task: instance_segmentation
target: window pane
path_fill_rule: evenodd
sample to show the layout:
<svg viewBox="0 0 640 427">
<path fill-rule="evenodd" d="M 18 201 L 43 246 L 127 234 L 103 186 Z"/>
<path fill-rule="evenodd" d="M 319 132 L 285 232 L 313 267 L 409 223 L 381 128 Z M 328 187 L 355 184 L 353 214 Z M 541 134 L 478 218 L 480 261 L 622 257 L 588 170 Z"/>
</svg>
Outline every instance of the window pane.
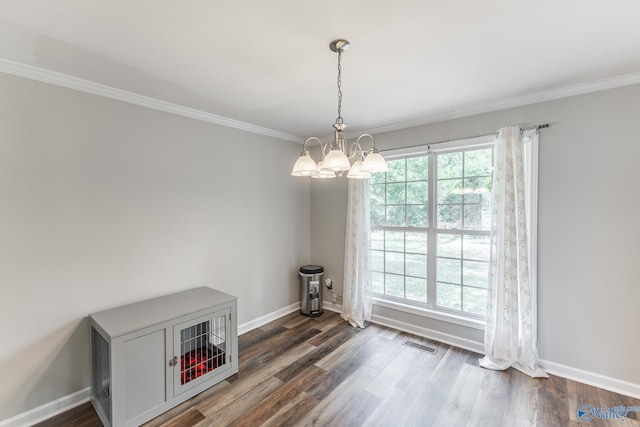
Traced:
<svg viewBox="0 0 640 427">
<path fill-rule="evenodd" d="M 375 292 L 380 293 L 384 293 L 384 275 L 383 273 L 373 272 L 372 275 L 372 291 Z"/>
<path fill-rule="evenodd" d="M 463 302 L 464 300 L 463 310 L 467 312 L 476 314 L 481 315 L 486 315 L 487 293 L 487 289 L 479 289 L 475 288 L 463 287 Z"/>
<path fill-rule="evenodd" d="M 399 159 L 397 160 L 391 160 L 386 162 L 390 170 L 386 174 L 386 182 L 401 182 L 405 181 L 405 159 Z"/>
<path fill-rule="evenodd" d="M 488 194 L 490 194 L 492 186 L 492 179 L 491 175 L 486 177 L 473 177 L 464 179 L 464 188 L 468 190 L 465 194 L 465 202 L 475 202 L 479 200 L 481 196 L 487 197 Z"/>
<path fill-rule="evenodd" d="M 461 286 L 441 283 L 437 283 L 437 305 L 457 310 L 461 310 Z"/>
<path fill-rule="evenodd" d="M 439 178 L 457 178 L 463 176 L 462 162 L 463 154 L 461 151 L 456 153 L 440 154 L 437 156 L 438 162 L 438 166 L 437 173 Z"/>
<path fill-rule="evenodd" d="M 373 271 L 384 272 L 384 251 L 372 250 L 371 253 L 371 270 Z"/>
<path fill-rule="evenodd" d="M 385 272 L 390 273 L 401 274 L 405 274 L 404 267 L 404 254 L 402 253 L 389 252 L 385 252 Z"/>
<path fill-rule="evenodd" d="M 370 200 L 372 205 L 379 205 L 385 203 L 385 184 L 376 184 L 370 186 Z"/>
<path fill-rule="evenodd" d="M 385 205 L 379 205 L 377 206 L 370 206 L 370 221 L 372 226 L 377 226 L 385 224 Z"/>
<path fill-rule="evenodd" d="M 464 258 L 468 260 L 476 260 L 489 261 L 490 255 L 490 240 L 489 236 L 474 236 L 466 235 L 464 237 L 463 248 Z"/>
<path fill-rule="evenodd" d="M 400 231 L 401 232 L 395 231 L 385 231 L 385 249 L 388 251 L 396 251 L 400 252 L 404 251 L 404 232 Z"/>
<path fill-rule="evenodd" d="M 426 181 L 420 181 L 416 182 L 407 182 L 407 204 L 427 204 L 427 196 L 428 186 Z"/>
<path fill-rule="evenodd" d="M 376 230 L 375 230 L 371 232 L 371 249 L 384 250 L 384 231 Z"/>
<path fill-rule="evenodd" d="M 423 254 L 427 254 L 427 233 L 416 233 L 406 232 L 406 252 L 409 253 Z"/>
<path fill-rule="evenodd" d="M 483 224 L 489 225 L 490 218 L 485 218 L 485 216 L 491 215 L 490 211 L 484 212 L 481 205 L 477 204 L 472 204 L 470 205 L 464 204 L 463 229 L 471 229 L 476 230 L 483 229 Z"/>
<path fill-rule="evenodd" d="M 403 205 L 401 206 L 387 206 L 386 217 L 386 225 L 391 226 L 405 226 L 405 206 Z"/>
<path fill-rule="evenodd" d="M 407 225 L 417 227 L 428 227 L 428 209 L 427 205 L 407 205 L 406 209 L 407 219 Z"/>
<path fill-rule="evenodd" d="M 463 179 L 449 179 L 447 180 L 437 180 L 437 203 L 462 203 L 463 183 Z"/>
<path fill-rule="evenodd" d="M 372 177 L 370 183 L 373 184 L 377 184 L 384 183 L 385 181 L 385 173 L 372 173 Z"/>
<path fill-rule="evenodd" d="M 438 234 L 437 247 L 437 255 L 440 257 L 444 257 L 461 258 L 462 240 L 460 234 Z"/>
<path fill-rule="evenodd" d="M 461 282 L 461 266 L 462 268 L 461 260 L 450 259 L 444 258 L 438 258 L 437 261 L 437 272 L 436 270 L 437 281 L 442 281 L 451 283 L 460 284 Z"/>
<path fill-rule="evenodd" d="M 404 276 L 397 275 L 391 274 L 385 274 L 385 293 L 388 295 L 404 298 Z"/>
<path fill-rule="evenodd" d="M 421 157 L 416 157 L 407 159 L 407 181 L 428 180 L 428 156 Z"/>
<path fill-rule="evenodd" d="M 427 259 L 426 255 L 406 254 L 405 257 L 405 274 L 411 276 L 421 277 L 426 279 L 427 275 Z"/>
<path fill-rule="evenodd" d="M 427 302 L 427 283 L 426 279 L 422 279 L 407 277 L 406 280 L 406 298 L 408 299 L 425 303 Z"/>
<path fill-rule="evenodd" d="M 463 284 L 468 285 L 486 288 L 488 285 L 489 263 L 485 262 L 471 261 L 463 260 Z"/>
<path fill-rule="evenodd" d="M 464 158 L 465 176 L 474 176 L 491 175 L 492 157 L 492 148 L 487 149 L 468 151 L 464 153 Z"/>
<path fill-rule="evenodd" d="M 449 229 L 453 228 L 462 229 L 462 224 L 461 211 L 462 213 L 461 205 L 438 205 L 438 228 Z"/>
<path fill-rule="evenodd" d="M 405 193 L 405 183 L 397 183 L 395 184 L 386 184 L 386 197 L 387 195 L 386 204 L 406 204 Z"/>
</svg>

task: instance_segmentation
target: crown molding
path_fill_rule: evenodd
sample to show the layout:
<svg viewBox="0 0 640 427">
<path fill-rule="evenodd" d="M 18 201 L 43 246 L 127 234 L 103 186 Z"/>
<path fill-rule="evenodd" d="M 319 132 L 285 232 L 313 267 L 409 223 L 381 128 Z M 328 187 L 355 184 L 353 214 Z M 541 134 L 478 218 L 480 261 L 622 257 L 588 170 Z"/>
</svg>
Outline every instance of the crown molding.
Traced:
<svg viewBox="0 0 640 427">
<path fill-rule="evenodd" d="M 249 132 L 292 142 L 302 143 L 303 139 L 297 136 L 271 129 L 262 127 L 195 109 L 145 96 L 109 86 L 37 67 L 0 58 L 0 72 L 71 89 L 159 111 Z"/>
<path fill-rule="evenodd" d="M 443 112 L 431 115 L 418 119 L 385 125 L 347 134 L 348 138 L 356 137 L 362 133 L 379 134 L 451 120 L 466 117 L 539 103 L 554 100 L 633 85 L 640 84 L 640 72 L 593 81 L 581 83 L 521 96 L 509 97 L 482 103 L 458 109 L 454 111 Z"/>
<path fill-rule="evenodd" d="M 304 139 L 298 136 L 259 126 L 149 97 L 90 81 L 45 69 L 0 58 L 0 72 L 72 89 L 164 112 L 279 139 L 303 144 Z M 640 83 L 640 72 L 593 81 L 575 84 L 563 87 L 521 96 L 508 97 L 473 105 L 450 111 L 433 114 L 422 118 L 351 132 L 345 135 L 348 138 L 354 138 L 363 133 L 379 134 L 487 113 L 585 94 L 628 86 Z"/>
</svg>

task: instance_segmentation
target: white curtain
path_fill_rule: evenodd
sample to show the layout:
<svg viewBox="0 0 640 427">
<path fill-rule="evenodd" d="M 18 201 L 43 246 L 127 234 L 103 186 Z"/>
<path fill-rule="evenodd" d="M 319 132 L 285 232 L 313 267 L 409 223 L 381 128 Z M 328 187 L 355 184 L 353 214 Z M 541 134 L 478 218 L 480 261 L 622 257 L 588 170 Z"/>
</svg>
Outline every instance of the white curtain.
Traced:
<svg viewBox="0 0 640 427">
<path fill-rule="evenodd" d="M 344 279 L 343 294 L 343 305 L 342 318 L 355 327 L 365 328 L 364 322 L 371 320 L 372 304 L 372 288 L 370 264 L 370 228 L 369 205 L 369 181 L 360 179 L 348 179 L 348 206 L 345 245 Z"/>
<path fill-rule="evenodd" d="M 480 360 L 480 366 L 491 369 L 502 370 L 512 367 L 534 377 L 548 377 L 539 364 L 539 357 L 536 344 L 537 334 L 535 298 L 535 266 L 529 263 L 536 258 L 528 255 L 536 249 L 531 247 L 531 241 L 528 237 L 528 229 L 534 228 L 528 222 L 527 208 L 531 207 L 531 177 L 535 175 L 532 167 L 525 167 L 525 153 L 522 128 L 516 125 L 498 130 L 494 152 L 494 163 L 491 244 L 491 257 L 485 338 L 485 357 Z M 530 150 L 526 160 L 531 160 Z M 529 176 L 525 178 L 525 170 Z"/>
</svg>

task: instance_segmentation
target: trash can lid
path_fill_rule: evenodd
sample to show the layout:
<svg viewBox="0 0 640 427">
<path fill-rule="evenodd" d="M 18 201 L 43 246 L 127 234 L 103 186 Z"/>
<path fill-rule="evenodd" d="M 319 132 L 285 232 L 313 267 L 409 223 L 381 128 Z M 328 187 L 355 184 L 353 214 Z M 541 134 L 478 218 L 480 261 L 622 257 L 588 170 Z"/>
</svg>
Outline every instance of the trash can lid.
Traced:
<svg viewBox="0 0 640 427">
<path fill-rule="evenodd" d="M 314 265 L 305 265 L 300 268 L 300 273 L 307 274 L 318 274 L 323 273 L 324 270 L 322 266 Z"/>
</svg>

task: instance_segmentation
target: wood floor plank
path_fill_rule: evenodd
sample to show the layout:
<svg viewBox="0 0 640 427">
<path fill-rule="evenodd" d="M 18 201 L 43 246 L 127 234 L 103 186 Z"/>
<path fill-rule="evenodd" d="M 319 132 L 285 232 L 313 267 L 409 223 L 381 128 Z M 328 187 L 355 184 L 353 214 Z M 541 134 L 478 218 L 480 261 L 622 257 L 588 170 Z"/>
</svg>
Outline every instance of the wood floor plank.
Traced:
<svg viewBox="0 0 640 427">
<path fill-rule="evenodd" d="M 405 351 L 398 351 L 385 367 L 380 371 L 380 373 L 369 385 L 366 390 L 371 393 L 379 397 L 383 398 L 389 395 L 396 386 L 397 382 L 402 378 L 402 374 L 406 371 L 407 366 L 416 366 L 422 354 L 421 350 L 406 348 Z"/>
<path fill-rule="evenodd" d="M 361 352 L 364 347 L 368 348 L 366 357 L 367 361 L 374 354 L 385 349 L 390 345 L 391 341 L 377 336 L 379 329 L 374 325 L 364 329 L 354 329 L 355 333 L 352 339 L 339 347 L 333 352 L 325 357 L 316 364 L 325 370 L 332 370 L 340 367 L 346 359 L 353 357 L 354 352 Z"/>
<path fill-rule="evenodd" d="M 310 410 L 319 404 L 320 400 L 303 392 L 297 396 L 294 400 L 285 406 L 276 413 L 261 426 L 266 427 L 293 427 L 298 425 L 300 419 L 310 412 Z"/>
<path fill-rule="evenodd" d="M 364 421 L 363 426 L 372 427 L 377 427 L 400 426 L 399 421 L 402 417 L 406 415 L 411 406 L 411 397 L 404 392 L 396 389 L 392 389 L 388 396 L 384 399 L 368 418 Z"/>
<path fill-rule="evenodd" d="M 452 385 L 448 395 L 443 405 L 434 421 L 434 426 L 445 426 L 458 425 L 463 426 L 469 423 L 472 410 L 477 399 L 479 391 L 486 374 L 486 370 L 472 366 L 463 362 L 458 368 L 458 374 Z"/>
<path fill-rule="evenodd" d="M 241 379 L 233 383 L 232 386 L 221 392 L 215 394 L 198 406 L 201 412 L 207 417 L 214 416 L 216 411 L 220 408 L 228 404 L 241 396 L 247 391 L 273 375 L 284 367 L 295 361 L 299 357 L 314 349 L 315 347 L 305 344 L 284 353 L 274 360 L 267 364 L 263 365 L 261 369 L 255 372 L 251 375 L 246 375 Z"/>
<path fill-rule="evenodd" d="M 578 419 L 577 410 L 580 404 L 587 403 L 599 408 L 619 406 L 640 406 L 639 400 L 551 375 L 549 379 L 533 379 L 515 370 L 491 371 L 478 367 L 478 354 L 371 323 L 364 329 L 354 329 L 333 312 L 326 312 L 320 317 L 307 317 L 295 312 L 239 336 L 239 373 L 216 385 L 150 421 L 145 427 L 292 426 L 310 425 L 323 426 L 458 426 L 593 426 L 615 425 L 640 427 L 640 412 L 631 412 L 623 423 L 617 420 L 594 419 L 587 424 Z M 102 424 L 88 402 L 40 423 L 36 427 L 97 427 Z M 433 347 L 437 352 L 433 354 L 403 344 L 407 340 Z"/>
<path fill-rule="evenodd" d="M 625 427 L 629 426 L 640 427 L 640 407 L 634 399 L 626 396 L 622 396 L 616 393 L 607 390 L 597 389 L 597 393 L 599 398 L 599 407 L 615 407 L 622 405 L 628 407 L 636 408 L 635 410 L 629 411 L 624 419 Z"/>
<path fill-rule="evenodd" d="M 577 410 L 577 406 L 571 405 L 567 392 L 567 380 L 550 374 L 548 379 L 540 381 L 538 385 L 537 406 L 537 412 L 536 417 L 538 426 L 562 426 L 570 424 L 572 414 Z"/>
<path fill-rule="evenodd" d="M 267 329 L 257 328 L 250 332 L 259 331 L 256 333 L 252 333 L 247 339 L 239 340 L 238 346 L 239 352 L 239 357 L 242 356 L 245 360 L 249 359 L 254 355 L 260 353 L 262 347 L 272 339 L 277 336 L 289 330 L 281 326 L 278 326 Z"/>
<path fill-rule="evenodd" d="M 294 400 L 296 396 L 300 394 L 313 383 L 315 379 L 322 375 L 325 371 L 312 365 L 294 377 L 288 379 L 288 381 L 255 404 L 242 420 L 242 422 L 248 425 L 259 425 L 263 424 L 290 402 Z"/>
<path fill-rule="evenodd" d="M 98 418 L 96 413 L 91 404 L 92 403 L 87 402 L 42 422 L 38 423 L 33 427 L 60 427 L 64 426 L 83 427 L 102 427 L 102 424 Z"/>
<path fill-rule="evenodd" d="M 535 425 L 538 419 L 539 391 L 539 383 L 545 379 L 534 379 L 529 377 L 524 374 L 513 369 L 505 371 L 492 371 L 491 377 L 497 381 L 490 385 L 493 395 L 496 395 L 497 390 L 504 390 L 504 394 L 498 395 L 496 399 L 505 398 L 504 402 L 509 404 L 497 406 L 502 413 L 502 422 L 516 426 L 526 426 Z M 559 396 L 565 391 L 559 387 L 556 394 Z M 561 408 L 562 402 L 554 402 Z M 558 387 L 562 386 L 562 383 L 558 383 Z"/>
<path fill-rule="evenodd" d="M 328 426 L 335 425 L 334 420 L 339 412 L 352 403 L 359 392 L 370 383 L 372 374 L 371 369 L 365 365 L 349 365 L 345 369 L 343 374 L 338 376 L 341 380 L 333 382 L 331 388 L 312 389 L 307 391 L 311 395 L 321 400 L 311 411 L 298 421 L 300 426 Z M 320 394 L 317 390 L 321 390 Z"/>
<path fill-rule="evenodd" d="M 319 346 L 326 341 L 339 334 L 345 331 L 350 331 L 354 329 L 346 322 L 339 318 L 337 319 L 341 321 L 338 323 L 329 322 L 324 325 L 314 325 L 317 327 L 315 329 L 321 330 L 322 332 L 307 342 L 312 345 Z"/>
<path fill-rule="evenodd" d="M 204 425 L 212 427 L 221 427 L 251 425 L 258 425 L 246 422 L 248 415 L 252 413 L 255 406 L 266 397 L 283 385 L 281 381 L 274 377 L 270 376 L 256 386 L 249 389 L 244 393 L 226 404 L 222 406 L 218 406 L 215 412 L 215 416 L 208 416 L 207 421 Z"/>
<path fill-rule="evenodd" d="M 502 371 L 489 371 L 487 370 L 479 390 L 477 398 L 470 415 L 468 425 L 470 426 L 495 426 L 508 425 L 513 426 L 524 425 L 515 417 L 505 417 L 506 402 L 511 398 L 512 385 L 510 381 L 511 376 L 510 373 Z M 537 397 L 537 388 L 535 394 L 528 392 L 526 401 L 530 402 L 529 397 L 533 398 Z M 527 425 L 534 425 L 536 420 L 534 416 Z M 530 413 L 528 412 L 520 412 L 517 417 Z"/>
<path fill-rule="evenodd" d="M 238 374 L 227 380 L 232 383 L 263 369 L 265 365 L 271 362 L 279 357 L 283 354 L 288 352 L 304 344 L 308 347 L 313 347 L 305 343 L 306 341 L 321 332 L 316 329 L 307 329 L 298 332 L 294 331 L 288 331 L 276 337 L 268 342 L 269 345 L 264 347 L 260 353 L 256 354 L 252 359 L 241 361 L 239 366 L 242 367 Z"/>
<path fill-rule="evenodd" d="M 371 417 L 373 412 L 380 404 L 383 399 L 365 390 L 363 391 L 359 391 L 352 401 L 343 408 L 334 418 L 334 425 L 339 426 L 345 426 L 349 427 L 362 426 Z"/>
<path fill-rule="evenodd" d="M 371 339 L 365 342 L 360 346 L 351 350 L 346 357 L 342 359 L 339 365 L 334 366 L 329 370 L 327 370 L 327 375 L 322 383 L 318 384 L 311 388 L 306 390 L 310 394 L 320 399 L 324 398 L 335 388 L 348 379 L 353 382 L 352 376 L 361 368 L 365 367 L 368 359 L 379 346 L 378 342 L 381 338 L 374 336 Z M 340 346 L 335 352 L 339 351 L 344 346 Z M 371 371 L 371 367 L 367 370 Z"/>
<path fill-rule="evenodd" d="M 205 419 L 204 415 L 195 408 L 191 407 L 169 420 L 161 425 L 161 427 L 193 427 Z"/>
<path fill-rule="evenodd" d="M 451 383 L 455 380 L 459 373 L 460 368 L 465 364 L 469 352 L 451 346 L 447 348 L 445 353 L 433 370 L 429 378 L 429 382 L 437 384 L 446 384 Z"/>
<path fill-rule="evenodd" d="M 299 358 L 294 362 L 276 374 L 276 376 L 283 381 L 287 381 L 297 375 L 302 371 L 315 364 L 334 351 L 343 344 L 347 342 L 352 338 L 354 333 L 352 327 L 351 329 L 341 330 L 340 333 L 323 342 L 314 350 Z M 315 340 L 311 340 L 310 343 L 310 344 Z"/>
</svg>

